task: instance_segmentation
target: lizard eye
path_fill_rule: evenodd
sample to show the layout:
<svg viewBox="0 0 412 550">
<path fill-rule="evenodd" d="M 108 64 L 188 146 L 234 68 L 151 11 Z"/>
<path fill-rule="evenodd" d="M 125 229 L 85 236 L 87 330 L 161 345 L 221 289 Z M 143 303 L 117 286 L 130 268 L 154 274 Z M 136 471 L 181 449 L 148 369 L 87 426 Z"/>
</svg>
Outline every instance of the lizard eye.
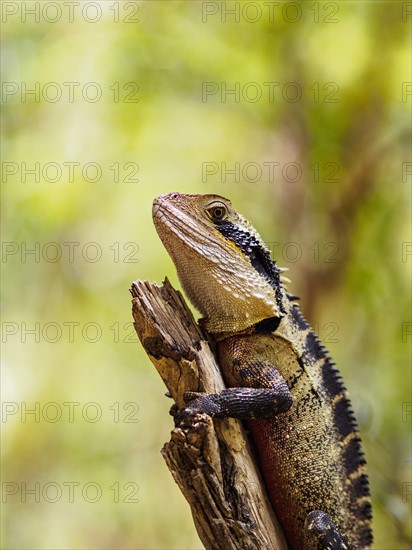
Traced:
<svg viewBox="0 0 412 550">
<path fill-rule="evenodd" d="M 220 203 L 215 203 L 206 208 L 206 211 L 209 217 L 215 222 L 221 221 L 225 219 L 227 217 L 228 213 L 227 206 L 222 203 L 218 202 Z"/>
</svg>

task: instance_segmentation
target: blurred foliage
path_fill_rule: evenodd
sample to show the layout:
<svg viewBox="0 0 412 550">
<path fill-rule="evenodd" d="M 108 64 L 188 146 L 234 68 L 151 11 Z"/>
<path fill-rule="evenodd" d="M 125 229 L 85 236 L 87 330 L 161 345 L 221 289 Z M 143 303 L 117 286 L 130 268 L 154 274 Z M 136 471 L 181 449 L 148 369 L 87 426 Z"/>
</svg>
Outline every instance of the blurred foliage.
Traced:
<svg viewBox="0 0 412 550">
<path fill-rule="evenodd" d="M 375 549 L 408 549 L 410 542 L 411 311 L 410 292 L 410 144 L 411 96 L 405 83 L 411 82 L 408 2 L 387 1 L 351 2 L 105 2 L 90 3 L 3 2 L 2 66 L 3 70 L 3 286 L 3 430 L 2 463 L 3 498 L 3 549 L 132 549 L 201 548 L 187 506 L 158 453 L 172 426 L 162 383 L 132 333 L 128 284 L 137 278 L 161 281 L 166 274 L 178 285 L 174 269 L 151 224 L 151 202 L 156 195 L 172 191 L 224 194 L 257 227 L 280 265 L 291 267 L 292 290 L 301 295 L 303 312 L 315 326 L 340 367 L 357 411 L 369 466 L 374 505 Z M 25 490 L 37 489 L 39 498 Z"/>
</svg>

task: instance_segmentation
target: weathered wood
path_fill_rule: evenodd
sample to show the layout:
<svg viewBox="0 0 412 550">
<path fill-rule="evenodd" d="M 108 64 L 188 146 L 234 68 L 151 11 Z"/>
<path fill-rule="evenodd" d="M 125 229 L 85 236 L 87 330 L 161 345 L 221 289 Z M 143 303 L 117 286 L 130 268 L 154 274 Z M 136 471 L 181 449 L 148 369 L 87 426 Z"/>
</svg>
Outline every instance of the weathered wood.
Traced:
<svg viewBox="0 0 412 550">
<path fill-rule="evenodd" d="M 252 456 L 252 452 L 240 422 L 233 419 L 213 420 L 208 415 L 198 414 L 190 427 L 178 426 L 172 430 L 170 441 L 165 444 L 161 452 L 176 482 L 190 505 L 196 529 L 206 549 L 287 549 L 283 533 L 274 515 Z M 209 343 L 197 324 L 180 293 L 174 290 L 166 278 L 163 287 L 146 281 L 135 281 L 131 287 L 134 323 L 137 334 L 143 346 L 179 408 L 185 405 L 184 392 L 218 392 L 225 387 L 217 364 Z"/>
</svg>

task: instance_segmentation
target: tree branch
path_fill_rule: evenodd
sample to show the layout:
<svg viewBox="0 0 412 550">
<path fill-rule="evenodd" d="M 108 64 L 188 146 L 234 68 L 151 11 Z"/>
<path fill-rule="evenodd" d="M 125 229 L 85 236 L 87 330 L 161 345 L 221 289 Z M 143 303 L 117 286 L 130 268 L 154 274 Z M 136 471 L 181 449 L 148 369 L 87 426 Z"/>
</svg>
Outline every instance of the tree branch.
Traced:
<svg viewBox="0 0 412 550">
<path fill-rule="evenodd" d="M 175 480 L 190 505 L 196 529 L 206 549 L 271 549 L 288 550 L 283 534 L 264 491 L 262 481 L 252 458 L 252 452 L 240 422 L 233 419 L 213 420 L 206 414 L 198 414 L 191 426 L 177 426 L 172 431 L 170 441 L 165 444 L 161 452 Z M 163 287 L 144 281 L 134 281 L 131 288 L 135 329 L 143 346 L 179 408 L 185 405 L 184 392 L 219 392 L 225 387 L 217 364 L 209 343 L 194 319 L 180 293 L 174 290 L 166 278 Z"/>
</svg>

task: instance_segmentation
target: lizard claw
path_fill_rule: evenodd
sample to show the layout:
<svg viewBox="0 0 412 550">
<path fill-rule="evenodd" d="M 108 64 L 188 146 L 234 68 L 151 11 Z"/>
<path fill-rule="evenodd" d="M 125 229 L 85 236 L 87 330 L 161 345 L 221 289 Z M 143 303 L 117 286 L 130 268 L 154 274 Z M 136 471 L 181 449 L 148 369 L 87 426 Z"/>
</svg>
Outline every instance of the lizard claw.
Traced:
<svg viewBox="0 0 412 550">
<path fill-rule="evenodd" d="M 184 428 L 188 428 L 192 426 L 195 422 L 194 417 L 199 414 L 203 412 L 195 409 L 185 408 L 177 409 L 176 414 L 173 414 L 174 417 L 175 427 Z"/>
</svg>

